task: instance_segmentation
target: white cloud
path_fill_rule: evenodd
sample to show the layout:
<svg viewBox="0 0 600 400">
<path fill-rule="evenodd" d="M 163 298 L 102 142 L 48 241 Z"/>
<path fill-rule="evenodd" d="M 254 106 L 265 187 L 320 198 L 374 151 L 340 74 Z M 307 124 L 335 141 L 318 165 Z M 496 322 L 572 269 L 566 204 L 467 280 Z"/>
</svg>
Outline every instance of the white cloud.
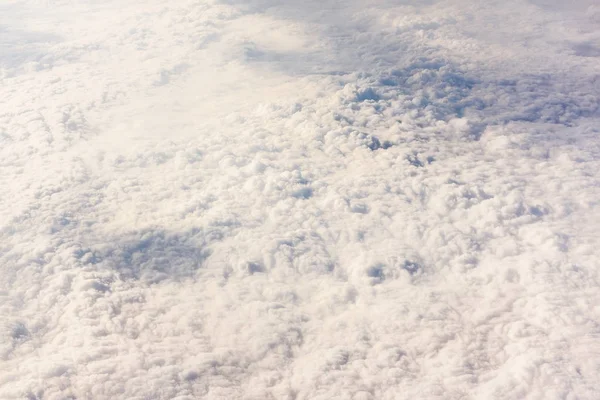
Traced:
<svg viewBox="0 0 600 400">
<path fill-rule="evenodd" d="M 412 2 L 347 2 L 195 1 L 57 2 L 15 1 L 1 6 L 0 105 L 0 316 L 0 397 L 8 399 L 229 399 L 564 398 L 595 398 L 600 347 L 596 344 L 598 237 L 599 100 L 594 5 L 581 0 L 567 9 L 557 2 L 521 1 L 485 4 L 451 0 Z"/>
</svg>

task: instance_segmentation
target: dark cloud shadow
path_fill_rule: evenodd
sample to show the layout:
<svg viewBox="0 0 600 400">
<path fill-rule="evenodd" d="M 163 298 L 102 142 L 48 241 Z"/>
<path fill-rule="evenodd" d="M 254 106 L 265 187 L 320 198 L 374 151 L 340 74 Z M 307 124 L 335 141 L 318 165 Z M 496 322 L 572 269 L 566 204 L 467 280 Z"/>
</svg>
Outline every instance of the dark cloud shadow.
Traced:
<svg viewBox="0 0 600 400">
<path fill-rule="evenodd" d="M 179 280 L 192 277 L 210 255 L 209 243 L 222 238 L 222 234 L 215 232 L 208 234 L 200 228 L 182 232 L 175 232 L 160 228 L 132 232 L 96 242 L 89 242 L 76 252 L 75 256 L 82 265 L 92 265 L 96 268 L 114 271 L 121 280 L 140 280 L 150 283 L 157 283 L 164 280 Z"/>
</svg>

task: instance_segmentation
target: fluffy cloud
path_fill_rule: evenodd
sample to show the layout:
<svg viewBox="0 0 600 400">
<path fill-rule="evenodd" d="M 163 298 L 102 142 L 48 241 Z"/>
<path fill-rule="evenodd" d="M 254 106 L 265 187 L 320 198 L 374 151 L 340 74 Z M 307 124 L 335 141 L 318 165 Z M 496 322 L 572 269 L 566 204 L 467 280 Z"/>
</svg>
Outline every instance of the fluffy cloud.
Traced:
<svg viewBox="0 0 600 400">
<path fill-rule="evenodd" d="M 567 9 L 554 1 L 491 2 L 484 7 L 462 0 L 398 2 L 152 1 L 53 2 L 13 1 L 0 7 L 0 30 L 5 51 L 0 54 L 0 166 L 2 170 L 0 209 L 0 397 L 8 399 L 322 399 L 595 398 L 600 347 L 597 343 L 598 259 L 600 132 L 595 6 L 582 0 Z"/>
</svg>

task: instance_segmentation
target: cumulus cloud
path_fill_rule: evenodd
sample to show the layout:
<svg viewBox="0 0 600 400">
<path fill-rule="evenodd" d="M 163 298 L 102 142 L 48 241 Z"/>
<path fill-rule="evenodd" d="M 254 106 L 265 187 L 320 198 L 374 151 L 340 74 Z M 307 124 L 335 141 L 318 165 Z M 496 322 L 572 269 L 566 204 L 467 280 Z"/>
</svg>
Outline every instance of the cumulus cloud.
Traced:
<svg viewBox="0 0 600 400">
<path fill-rule="evenodd" d="M 581 0 L 568 7 L 557 1 L 492 2 L 483 6 L 461 0 L 407 2 L 175 1 L 38 2 L 22 0 L 0 5 L 0 78 L 3 91 L 0 100 L 0 222 L 0 397 L 8 399 L 204 399 L 595 398 L 598 391 L 597 301 L 600 99 L 595 45 L 598 32 L 595 4 Z"/>
</svg>

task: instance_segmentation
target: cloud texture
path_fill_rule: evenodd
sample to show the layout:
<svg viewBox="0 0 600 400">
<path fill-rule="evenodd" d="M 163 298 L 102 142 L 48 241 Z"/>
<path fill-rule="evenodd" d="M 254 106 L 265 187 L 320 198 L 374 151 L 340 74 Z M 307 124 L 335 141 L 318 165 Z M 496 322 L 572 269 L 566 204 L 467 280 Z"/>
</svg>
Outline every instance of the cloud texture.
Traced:
<svg viewBox="0 0 600 400">
<path fill-rule="evenodd" d="M 482 3 L 464 0 L 372 1 L 177 0 L 69 1 L 12 0 L 0 5 L 0 364 L 0 399 L 355 399 L 595 399 L 600 391 L 599 201 L 600 197 L 600 9 L 591 1 L 513 0 Z"/>
</svg>

